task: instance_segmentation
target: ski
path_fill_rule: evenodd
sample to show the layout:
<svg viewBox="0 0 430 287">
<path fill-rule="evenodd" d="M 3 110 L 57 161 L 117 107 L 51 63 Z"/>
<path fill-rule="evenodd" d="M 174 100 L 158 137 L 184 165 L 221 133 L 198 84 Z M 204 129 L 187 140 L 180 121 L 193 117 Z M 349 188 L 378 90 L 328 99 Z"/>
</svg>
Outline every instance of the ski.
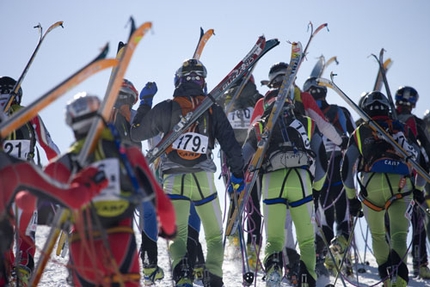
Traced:
<svg viewBox="0 0 430 287">
<path fill-rule="evenodd" d="M 294 93 L 291 89 L 296 78 L 299 66 L 304 55 L 304 51 L 300 42 L 292 43 L 291 53 L 291 57 L 286 74 L 281 86 L 277 97 L 267 121 L 267 124 L 262 132 L 262 136 L 257 145 L 257 149 L 248 165 L 244 180 L 245 182 L 245 189 L 239 194 L 239 198 L 235 200 L 236 194 L 232 192 L 232 202 L 237 201 L 237 206 L 230 205 L 229 216 L 226 226 L 225 235 L 228 236 L 235 233 L 241 220 L 241 215 L 248 201 L 252 188 L 258 177 L 259 170 L 263 163 L 264 155 L 267 150 L 273 128 L 281 112 L 285 102 L 288 97 L 294 98 Z"/>
<path fill-rule="evenodd" d="M 379 68 L 379 72 L 378 77 L 381 76 L 383 84 L 384 84 L 387 96 L 389 102 L 391 107 L 392 113 L 394 119 L 397 119 L 397 115 L 394 102 L 392 97 L 391 92 L 386 75 L 386 71 L 384 67 L 383 56 L 385 50 L 383 48 L 380 50 L 379 59 L 375 54 L 371 54 L 376 60 L 378 64 Z"/>
<path fill-rule="evenodd" d="M 50 26 L 44 34 L 43 31 L 42 27 L 40 23 L 38 25 L 34 26 L 34 28 L 38 28 L 40 36 L 37 44 L 32 54 L 23 71 L 18 79 L 8 100 L 5 104 L 4 107 L 4 111 L 8 111 L 14 99 L 17 94 L 26 75 L 32 63 L 44 40 L 49 33 L 54 29 L 61 26 L 63 29 L 63 21 L 58 21 Z"/>
<path fill-rule="evenodd" d="M 333 82 L 334 73 L 330 75 L 332 80 L 321 78 L 317 79 L 317 82 L 322 85 L 332 89 L 344 100 L 348 103 L 355 112 L 366 122 L 367 122 L 372 129 L 377 132 L 388 142 L 392 144 L 395 149 L 402 157 L 405 160 L 412 165 L 419 175 L 426 179 L 427 182 L 430 182 L 430 176 L 415 160 L 411 159 L 408 153 L 394 140 L 392 136 L 387 133 L 384 129 L 375 122 L 350 98 Z"/>
<path fill-rule="evenodd" d="M 107 120 L 116 101 L 124 76 L 133 54 L 139 42 L 152 27 L 152 22 L 146 22 L 136 29 L 134 27 L 134 21 L 131 17 L 132 25 L 132 31 L 127 43 L 124 47 L 120 47 L 118 52 L 119 62 L 117 66 L 113 69 L 107 89 L 99 111 L 100 118 L 92 123 L 86 139 L 78 158 L 78 163 L 84 163 L 87 157 L 94 149 L 103 127 L 102 118 L 107 121 Z"/>
<path fill-rule="evenodd" d="M 105 59 L 109 49 L 108 43 L 106 44 L 99 55 L 93 60 L 78 71 L 73 74 L 59 84 L 24 108 L 15 113 L 5 121 L 0 124 L 0 137 L 4 138 L 24 124 L 36 116 L 38 112 L 50 104 L 72 88 L 98 72 L 107 68 L 117 65 L 118 61 L 114 59 Z"/>
<path fill-rule="evenodd" d="M 193 58 L 198 59 L 200 59 L 201 54 L 207 42 L 213 34 L 215 36 L 214 29 L 210 29 L 205 32 L 204 32 L 203 28 L 200 28 L 200 36 L 198 44 L 193 55 Z"/>
<path fill-rule="evenodd" d="M 331 57 L 328 61 L 325 61 L 325 58 L 322 54 L 318 59 L 318 60 L 310 74 L 310 78 L 321 78 L 324 72 L 330 64 L 334 62 L 335 63 L 338 65 L 339 63 L 336 56 Z"/>
<path fill-rule="evenodd" d="M 146 156 L 149 164 L 150 164 L 162 154 L 163 154 L 167 147 L 169 146 L 189 127 L 207 110 L 214 104 L 221 95 L 239 79 L 265 54 L 280 43 L 277 39 L 265 40 L 264 36 L 260 36 L 258 40 L 252 49 L 207 96 L 202 102 L 194 111 L 189 113 L 184 117 L 174 126 L 173 130 L 163 137 L 161 141 L 152 149 L 148 151 Z"/>
<path fill-rule="evenodd" d="M 257 151 L 260 156 L 256 156 L 257 153 L 255 153 L 248 167 L 245 177 L 245 189 L 240 193 L 240 197 L 238 201 L 238 205 L 233 204 L 236 200 L 230 199 L 230 205 L 228 213 L 228 217 L 226 225 L 225 236 L 228 236 L 235 233 L 241 220 L 241 216 L 248 201 L 252 188 L 258 177 L 258 170 L 262 163 L 266 147 L 260 147 L 260 144 L 264 146 L 268 141 L 267 137 L 266 139 L 259 142 Z M 286 97 L 290 88 L 285 81 L 289 81 L 288 72 L 292 76 L 296 74 L 304 58 L 307 54 L 309 46 L 316 34 L 324 28 L 328 28 L 328 24 L 324 23 L 318 26 L 315 31 L 311 21 L 308 25 L 311 31 L 308 41 L 304 49 L 302 48 L 300 43 L 292 43 L 291 61 L 289 66 L 292 65 L 297 65 L 287 69 L 287 75 L 283 82 L 279 92 L 278 97 L 282 96 Z M 268 85 L 269 81 L 262 80 L 261 85 Z M 296 56 L 300 58 L 297 63 L 295 60 Z M 297 55 L 294 49 L 300 50 Z M 295 79 L 294 77 L 290 85 L 294 83 Z M 274 119 L 278 117 L 270 117 L 269 120 Z M 277 100 L 274 106 L 277 106 L 278 102 Z M 294 97 L 293 92 L 290 97 Z M 274 108 L 277 113 L 280 112 Z"/>
<path fill-rule="evenodd" d="M 378 69 L 378 72 L 374 86 L 373 91 L 381 91 L 383 82 L 382 77 L 382 75 L 380 71 Z M 383 67 L 386 74 L 392 64 L 392 60 L 389 58 L 383 62 Z"/>
</svg>

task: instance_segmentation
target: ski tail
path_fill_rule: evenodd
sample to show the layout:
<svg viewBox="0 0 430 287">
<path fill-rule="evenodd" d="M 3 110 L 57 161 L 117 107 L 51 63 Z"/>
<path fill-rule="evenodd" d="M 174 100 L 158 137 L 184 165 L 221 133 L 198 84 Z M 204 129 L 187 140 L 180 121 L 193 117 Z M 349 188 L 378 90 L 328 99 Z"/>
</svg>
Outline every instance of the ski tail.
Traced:
<svg viewBox="0 0 430 287">
<path fill-rule="evenodd" d="M 324 70 L 325 66 L 325 58 L 322 54 L 318 59 L 318 60 L 310 74 L 310 78 L 316 78 L 321 77 L 322 74 Z"/>
<path fill-rule="evenodd" d="M 91 76 L 102 70 L 112 67 L 118 64 L 118 61 L 114 59 L 105 59 L 109 49 L 109 45 L 106 45 L 98 56 L 93 60 L 78 71 L 73 74 L 59 84 L 24 108 L 15 113 L 4 122 L 0 123 L 0 137 L 3 138 L 7 137 L 10 133 L 18 128 L 36 116 L 40 110 L 41 110 L 57 99 L 62 95 Z"/>
<path fill-rule="evenodd" d="M 113 69 L 105 95 L 99 110 L 99 114 L 106 122 L 116 101 L 124 76 L 133 54 L 139 42 L 152 27 L 152 22 L 145 22 L 136 29 L 132 27 L 133 32 L 126 45 L 119 50 L 119 64 Z M 94 149 L 103 127 L 102 123 L 100 119 L 93 122 L 89 131 L 86 139 L 78 158 L 78 163 L 84 163 L 87 157 Z"/>
<path fill-rule="evenodd" d="M 211 38 L 212 35 L 215 35 L 214 30 L 215 29 L 210 29 L 203 33 L 204 30 L 201 28 L 200 27 L 201 31 L 200 38 L 197 46 L 193 55 L 193 58 L 198 59 L 200 59 L 201 55 L 203 50 L 206 45 L 207 41 Z"/>
<path fill-rule="evenodd" d="M 373 89 L 373 91 L 381 91 L 383 82 L 382 77 L 382 75 L 380 71 L 378 69 L 378 72 Z M 385 71 L 385 73 L 387 73 L 393 62 L 392 62 L 391 58 L 389 58 L 383 62 L 383 67 Z"/>
<path fill-rule="evenodd" d="M 43 31 L 42 27 L 40 23 L 33 28 L 38 28 L 40 36 L 37 44 L 32 54 L 23 71 L 20 76 L 17 80 L 12 92 L 8 100 L 5 104 L 3 109 L 4 111 L 8 111 L 15 97 L 18 93 L 22 83 L 27 73 L 37 54 L 44 40 L 49 33 L 54 29 L 58 27 L 63 27 L 63 21 L 58 21 L 51 25 L 45 33 L 43 35 Z"/>
<path fill-rule="evenodd" d="M 381 76 L 383 84 L 384 84 L 387 96 L 389 102 L 391 107 L 391 111 L 394 119 L 398 119 L 397 115 L 394 102 L 386 75 L 386 71 L 384 67 L 383 56 L 385 50 L 382 48 L 380 52 L 379 59 L 375 54 L 371 54 L 376 60 L 379 66 L 379 73 Z"/>
</svg>

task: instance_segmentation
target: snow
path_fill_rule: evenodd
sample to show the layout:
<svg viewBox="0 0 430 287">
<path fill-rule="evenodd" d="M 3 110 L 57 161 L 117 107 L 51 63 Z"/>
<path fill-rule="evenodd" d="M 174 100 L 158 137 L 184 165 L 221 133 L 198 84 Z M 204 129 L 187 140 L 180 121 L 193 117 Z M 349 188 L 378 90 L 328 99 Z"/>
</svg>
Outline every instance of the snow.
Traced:
<svg viewBox="0 0 430 287">
<path fill-rule="evenodd" d="M 355 230 L 355 239 L 357 248 L 359 255 L 357 258 L 358 263 L 354 264 L 354 277 L 344 278 L 346 286 L 381 286 L 377 271 L 377 265 L 373 256 L 371 247 L 365 247 L 365 240 L 367 226 L 364 219 L 360 219 Z M 55 248 L 53 254 L 44 272 L 41 280 L 38 286 L 57 287 L 68 286 L 66 280 L 67 274 L 67 270 L 65 266 L 67 262 L 68 254 L 63 257 L 55 255 Z M 233 258 L 231 251 L 227 246 L 225 259 L 223 267 L 224 273 L 224 282 L 226 287 L 231 287 L 242 286 L 242 267 L 240 258 Z M 155 285 L 160 287 L 175 286 L 171 280 L 171 272 L 169 266 L 169 258 L 167 250 L 167 241 L 163 239 L 159 239 L 158 243 L 159 255 L 159 264 L 163 269 L 165 273 L 165 278 L 160 282 Z M 39 254 L 49 233 L 49 227 L 45 226 L 38 226 L 37 233 L 37 244 L 36 263 Z M 410 277 L 409 286 L 430 286 L 430 280 L 426 280 Z M 251 286 L 265 286 L 263 279 L 262 281 L 263 274 L 259 271 Z M 317 286 L 324 286 L 328 283 L 326 278 L 317 280 Z M 408 266 L 411 275 L 412 267 L 412 259 L 409 255 L 408 260 Z M 338 278 L 335 286 L 344 286 L 342 280 Z M 360 268 L 364 268 L 366 272 L 361 274 L 356 271 Z M 136 237 L 139 244 L 140 238 L 138 231 L 136 229 Z M 330 276 L 330 283 L 333 284 L 336 278 Z M 290 286 L 286 281 L 280 286 Z M 201 241 L 204 247 L 205 245 L 201 234 Z M 261 260 L 264 254 L 260 254 Z M 369 264 L 363 264 L 364 260 Z M 196 283 L 195 286 L 201 286 Z M 363 253 L 366 249 L 366 254 Z M 370 245 L 370 238 L 368 241 Z"/>
</svg>

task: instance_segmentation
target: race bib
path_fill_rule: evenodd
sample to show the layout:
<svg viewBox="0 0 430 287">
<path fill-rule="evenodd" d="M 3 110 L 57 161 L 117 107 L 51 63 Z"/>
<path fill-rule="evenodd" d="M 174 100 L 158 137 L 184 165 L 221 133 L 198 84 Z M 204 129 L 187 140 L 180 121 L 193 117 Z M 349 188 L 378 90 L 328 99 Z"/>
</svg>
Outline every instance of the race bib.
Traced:
<svg viewBox="0 0 430 287">
<path fill-rule="evenodd" d="M 228 119 L 233 129 L 246 129 L 250 126 L 251 122 L 251 116 L 255 108 L 249 107 L 248 108 L 237 110 L 229 113 L 228 115 Z"/>
<path fill-rule="evenodd" d="M 25 160 L 27 159 L 30 152 L 30 147 L 31 145 L 30 140 L 5 140 L 3 144 L 3 150 L 8 154 L 20 159 Z"/>
<path fill-rule="evenodd" d="M 93 198 L 93 202 L 108 201 L 116 201 L 119 199 L 121 190 L 120 187 L 120 177 L 119 172 L 120 168 L 119 164 L 119 160 L 115 158 L 104 159 L 96 162 L 90 165 L 104 171 L 109 182 L 108 186 L 102 190 L 100 194 Z"/>
<path fill-rule="evenodd" d="M 207 136 L 197 133 L 191 132 L 187 132 L 179 137 L 172 145 L 172 149 L 178 150 L 201 154 L 206 154 L 208 146 L 209 139 Z"/>
</svg>

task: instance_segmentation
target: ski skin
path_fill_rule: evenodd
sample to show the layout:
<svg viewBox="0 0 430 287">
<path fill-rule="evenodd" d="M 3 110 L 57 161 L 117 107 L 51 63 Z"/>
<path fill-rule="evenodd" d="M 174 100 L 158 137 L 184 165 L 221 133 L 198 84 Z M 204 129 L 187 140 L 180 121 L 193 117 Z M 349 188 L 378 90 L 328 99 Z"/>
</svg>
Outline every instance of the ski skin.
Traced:
<svg viewBox="0 0 430 287">
<path fill-rule="evenodd" d="M 169 146 L 188 128 L 207 110 L 214 104 L 219 97 L 239 79 L 267 52 L 279 44 L 278 39 L 265 40 L 264 36 L 260 36 L 257 42 L 252 49 L 215 88 L 211 91 L 194 111 L 189 113 L 184 117 L 174 126 L 173 130 L 166 135 L 154 148 L 148 151 L 146 157 L 149 164 L 153 163 L 166 149 Z"/>
<path fill-rule="evenodd" d="M 23 81 L 27 73 L 37 54 L 44 40 L 49 33 L 54 29 L 61 26 L 63 29 L 63 21 L 58 21 L 51 25 L 43 35 L 42 31 L 42 27 L 40 23 L 34 27 L 39 29 L 40 36 L 37 44 L 32 54 L 23 71 L 18 79 L 8 100 L 5 104 L 3 109 L 4 111 L 8 111 L 15 97 L 15 95 L 17 95 Z"/>
<path fill-rule="evenodd" d="M 418 174 L 424 178 L 428 182 L 430 182 L 430 176 L 415 160 L 411 159 L 406 151 L 394 140 L 392 136 L 388 134 L 385 130 L 374 121 L 350 98 L 336 85 L 333 81 L 334 74 L 331 75 L 332 80 L 321 78 L 317 79 L 317 82 L 321 85 L 325 86 L 332 89 L 344 100 L 348 103 L 351 107 L 363 120 L 369 124 L 370 128 L 377 132 L 381 134 L 384 139 L 388 142 L 392 144 L 395 149 L 402 157 L 406 161 L 411 164 Z"/>
<path fill-rule="evenodd" d="M 245 205 L 244 203 L 247 203 L 252 188 L 255 183 L 258 176 L 258 170 L 251 170 L 251 163 L 248 168 L 247 172 L 245 176 L 245 190 L 241 191 L 240 197 L 238 201 L 239 205 L 235 205 L 233 199 L 230 200 L 230 205 L 226 227 L 225 236 L 228 236 L 235 233 L 237 229 L 242 212 L 243 213 Z M 312 29 L 314 28 L 311 21 L 308 26 L 311 29 L 309 38 L 307 43 L 302 53 L 302 56 L 300 60 L 297 65 L 297 71 L 307 53 L 309 46 L 316 34 L 324 28 L 328 28 L 328 24 L 324 23 L 318 26 L 316 30 Z M 262 80 L 261 83 L 262 85 L 266 85 L 270 82 Z M 251 161 L 252 162 L 256 156 L 255 157 L 255 153 Z M 263 157 L 264 153 L 260 156 Z M 257 158 L 255 163 L 257 164 Z M 257 167 L 257 165 L 253 168 Z"/>
<path fill-rule="evenodd" d="M 263 162 L 264 155 L 268 147 L 273 127 L 282 110 L 286 99 L 289 95 L 294 96 L 294 92 L 291 92 L 291 88 L 296 78 L 297 72 L 304 54 L 301 43 L 297 42 L 292 44 L 291 53 L 291 59 L 284 79 L 280 88 L 279 92 L 268 119 L 267 123 L 262 134 L 262 138 L 257 145 L 257 149 L 252 158 L 249 164 L 244 178 L 245 184 L 244 190 L 239 194 L 239 198 L 234 198 L 237 196 L 235 193 L 231 194 L 233 203 L 237 201 L 237 205 L 234 208 L 231 203 L 230 207 L 234 210 L 229 212 L 230 216 L 226 224 L 225 235 L 228 236 L 235 233 L 240 222 L 241 215 L 248 200 L 252 188 L 258 177 L 259 170 Z"/>
<path fill-rule="evenodd" d="M 114 59 L 105 59 L 109 49 L 107 43 L 98 56 L 88 64 L 70 76 L 62 82 L 40 97 L 22 109 L 21 109 L 8 118 L 5 122 L 0 123 L 0 137 L 5 138 L 12 132 L 36 116 L 37 116 L 38 112 L 53 102 L 65 93 L 91 76 L 104 69 L 117 65 L 118 61 Z"/>
</svg>

